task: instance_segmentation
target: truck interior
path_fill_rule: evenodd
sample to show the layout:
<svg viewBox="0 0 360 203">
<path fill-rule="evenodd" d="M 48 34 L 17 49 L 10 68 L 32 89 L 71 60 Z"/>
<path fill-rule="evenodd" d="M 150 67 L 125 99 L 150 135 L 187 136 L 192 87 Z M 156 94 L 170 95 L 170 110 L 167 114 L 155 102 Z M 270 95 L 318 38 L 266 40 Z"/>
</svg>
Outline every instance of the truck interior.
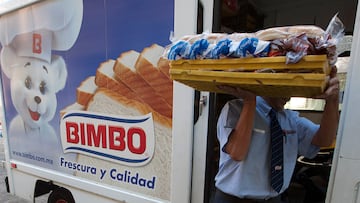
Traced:
<svg viewBox="0 0 360 203">
<path fill-rule="evenodd" d="M 271 27 L 293 25 L 317 25 L 325 30 L 332 17 L 337 14 L 345 26 L 345 35 L 350 37 L 346 39 L 351 42 L 355 19 L 357 4 L 356 0 L 337 1 L 335 0 L 319 0 L 315 1 L 309 0 L 294 1 L 278 0 L 215 0 L 214 4 L 212 32 L 218 33 L 249 32 L 254 32 L 266 28 Z M 332 155 L 335 145 L 328 148 L 323 148 L 315 158 L 310 160 L 302 157 L 298 158 L 297 165 L 288 191 L 285 193 L 291 202 L 297 202 L 316 203 L 325 202 L 328 181 L 331 167 Z M 216 136 L 216 125 L 218 116 L 224 104 L 233 97 L 228 95 L 215 93 L 210 93 L 207 149 L 204 202 L 211 202 L 211 198 L 214 190 L 214 178 L 217 172 L 218 164 L 219 149 Z M 299 111 L 301 115 L 308 118 L 314 122 L 319 123 L 322 115 L 323 101 L 305 98 L 291 98 L 290 102 L 285 107 Z M 346 49 L 339 55 L 338 72 L 338 76 L 340 80 L 341 90 L 340 101 L 343 94 L 346 78 L 346 72 L 347 62 L 350 55 L 350 49 Z M 201 2 L 198 5 L 198 34 L 203 32 L 202 26 L 203 14 Z M 196 91 L 194 111 L 195 112 L 194 123 L 196 123 L 199 113 L 198 106 L 200 99 L 200 94 Z"/>
</svg>

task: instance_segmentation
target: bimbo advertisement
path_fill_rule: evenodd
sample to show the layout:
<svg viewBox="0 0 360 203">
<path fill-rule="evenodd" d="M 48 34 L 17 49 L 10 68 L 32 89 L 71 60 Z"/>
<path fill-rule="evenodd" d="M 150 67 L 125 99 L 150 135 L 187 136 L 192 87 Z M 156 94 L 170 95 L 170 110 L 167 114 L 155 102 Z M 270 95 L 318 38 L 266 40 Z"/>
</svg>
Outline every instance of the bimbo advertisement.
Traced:
<svg viewBox="0 0 360 203">
<path fill-rule="evenodd" d="M 169 62 L 162 57 L 167 45 L 171 43 L 169 37 L 173 28 L 174 2 L 165 0 L 144 1 L 93 0 L 45 0 L 6 14 L 0 17 L 1 73 L 6 128 L 9 144 L 11 159 L 68 174 L 73 176 L 151 196 L 164 200 L 170 200 L 172 133 L 172 81 L 169 76 Z"/>
</svg>

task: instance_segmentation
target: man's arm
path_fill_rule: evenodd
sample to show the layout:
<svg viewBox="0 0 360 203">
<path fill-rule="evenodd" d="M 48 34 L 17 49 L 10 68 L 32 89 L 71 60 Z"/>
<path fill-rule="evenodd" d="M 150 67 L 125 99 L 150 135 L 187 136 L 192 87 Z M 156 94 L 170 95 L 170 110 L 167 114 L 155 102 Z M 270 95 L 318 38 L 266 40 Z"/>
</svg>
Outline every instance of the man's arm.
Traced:
<svg viewBox="0 0 360 203">
<path fill-rule="evenodd" d="M 226 86 L 222 86 L 218 87 L 239 98 L 243 98 L 243 107 L 236 125 L 234 129 L 231 133 L 229 137 L 228 141 L 224 148 L 225 152 L 228 153 L 233 160 L 240 161 L 245 159 L 250 145 L 251 138 L 254 121 L 256 105 L 256 96 L 252 93 L 243 90 L 239 88 Z"/>
<path fill-rule="evenodd" d="M 337 70 L 334 66 L 330 75 L 329 85 L 324 94 L 319 98 L 324 98 L 326 101 L 322 118 L 320 124 L 320 126 L 311 143 L 320 147 L 325 147 L 330 146 L 333 142 L 336 136 L 338 127 L 339 117 L 339 81 L 336 75 Z"/>
</svg>

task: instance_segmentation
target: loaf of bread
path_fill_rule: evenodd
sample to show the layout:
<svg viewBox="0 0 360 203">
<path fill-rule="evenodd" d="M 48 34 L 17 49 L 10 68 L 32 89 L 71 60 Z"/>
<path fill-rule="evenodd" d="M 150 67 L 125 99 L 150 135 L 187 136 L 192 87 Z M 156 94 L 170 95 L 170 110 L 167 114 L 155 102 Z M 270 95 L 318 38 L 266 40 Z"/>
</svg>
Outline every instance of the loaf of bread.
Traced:
<svg viewBox="0 0 360 203">
<path fill-rule="evenodd" d="M 292 36 L 296 36 L 305 33 L 307 37 L 311 38 L 320 37 L 324 35 L 325 31 L 321 28 L 317 26 L 311 25 L 298 25 L 294 26 L 276 27 L 275 27 L 264 29 L 259 31 L 255 33 L 255 37 L 256 37 L 261 40 L 271 41 L 273 40 L 280 39 L 284 39 L 288 38 Z"/>
<path fill-rule="evenodd" d="M 290 33 L 288 31 L 288 27 L 271 27 L 273 28 L 268 28 L 263 30 L 259 30 L 259 31 L 255 33 L 255 37 L 262 40 L 269 41 L 277 39 L 285 39 L 289 37 L 290 35 Z"/>
<path fill-rule="evenodd" d="M 304 54 L 297 51 L 297 47 L 312 47 L 302 52 L 311 55 L 324 54 L 324 51 L 319 51 L 316 49 L 322 49 L 325 47 L 332 46 L 325 43 L 326 39 L 325 32 L 322 28 L 312 25 L 296 25 L 294 26 L 274 27 L 261 30 L 254 33 L 235 33 L 231 34 L 219 33 L 205 33 L 193 35 L 187 35 L 175 41 L 173 41 L 171 45 L 166 48 L 163 55 L 167 57 L 170 60 L 176 60 L 183 59 L 187 60 L 204 59 L 238 58 L 264 57 L 273 56 L 268 54 L 276 52 L 278 55 L 277 49 L 281 48 L 281 56 L 293 57 L 287 54 L 295 52 L 302 57 Z M 290 61 L 295 63 L 299 60 Z M 273 43 L 277 47 L 272 47 Z M 283 45 L 280 47 L 277 45 Z"/>
</svg>

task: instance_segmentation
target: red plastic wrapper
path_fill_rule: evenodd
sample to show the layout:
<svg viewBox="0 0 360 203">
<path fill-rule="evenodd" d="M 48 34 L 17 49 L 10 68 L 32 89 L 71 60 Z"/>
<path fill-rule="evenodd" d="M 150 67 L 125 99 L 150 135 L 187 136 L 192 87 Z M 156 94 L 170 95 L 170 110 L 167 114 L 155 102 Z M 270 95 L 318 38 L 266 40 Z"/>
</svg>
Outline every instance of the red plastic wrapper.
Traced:
<svg viewBox="0 0 360 203">
<path fill-rule="evenodd" d="M 286 63 L 297 63 L 300 59 L 306 55 L 317 55 L 326 54 L 331 65 L 335 64 L 337 59 L 336 46 L 341 39 L 343 38 L 344 34 L 344 27 L 342 23 L 339 18 L 335 15 L 330 22 L 326 30 L 323 34 L 319 35 L 309 35 L 309 33 L 304 32 L 296 34 L 289 34 L 284 38 L 275 39 L 271 41 L 269 56 L 286 56 Z M 292 28 L 296 29 L 298 26 L 293 26 Z"/>
</svg>

